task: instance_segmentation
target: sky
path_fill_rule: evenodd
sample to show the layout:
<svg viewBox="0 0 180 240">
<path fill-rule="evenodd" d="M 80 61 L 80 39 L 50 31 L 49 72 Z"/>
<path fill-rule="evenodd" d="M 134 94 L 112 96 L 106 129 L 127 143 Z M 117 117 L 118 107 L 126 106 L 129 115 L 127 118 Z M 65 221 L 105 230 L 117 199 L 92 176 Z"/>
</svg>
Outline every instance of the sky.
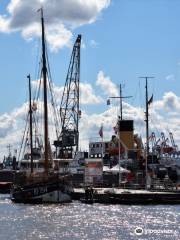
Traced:
<svg viewBox="0 0 180 240">
<path fill-rule="evenodd" d="M 33 81 L 37 80 L 37 69 L 40 51 L 40 16 L 37 10 L 43 5 L 45 19 L 46 35 L 51 71 L 57 98 L 60 100 L 66 76 L 73 44 L 78 34 L 82 34 L 81 61 L 81 101 L 82 117 L 80 123 L 80 145 L 83 149 L 88 148 L 89 139 L 98 139 L 98 131 L 103 122 L 105 139 L 110 139 L 117 116 L 117 103 L 113 101 L 110 106 L 106 106 L 106 101 L 109 96 L 117 96 L 119 92 L 119 84 L 123 84 L 123 96 L 134 96 L 123 102 L 124 119 L 135 119 L 135 131 L 143 137 L 145 132 L 144 117 L 145 81 L 139 77 L 153 75 L 154 79 L 149 80 L 149 95 L 153 94 L 154 100 L 150 108 L 150 131 L 155 131 L 158 137 L 162 131 L 168 135 L 168 131 L 172 131 L 176 142 L 180 144 L 180 86 L 179 82 L 180 74 L 180 1 L 176 0 L 82 0 L 0 0 L 0 111 L 0 155 L 7 153 L 6 145 L 10 144 L 17 149 L 22 137 L 22 130 L 25 123 L 24 119 L 27 111 L 25 104 L 27 100 L 27 74 L 31 74 Z"/>
</svg>

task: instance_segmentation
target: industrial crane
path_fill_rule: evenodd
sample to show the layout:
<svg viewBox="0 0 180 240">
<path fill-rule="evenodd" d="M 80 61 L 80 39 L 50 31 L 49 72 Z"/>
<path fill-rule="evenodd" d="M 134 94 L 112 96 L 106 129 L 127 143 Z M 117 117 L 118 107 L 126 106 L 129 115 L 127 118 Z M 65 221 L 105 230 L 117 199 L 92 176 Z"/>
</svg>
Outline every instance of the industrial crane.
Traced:
<svg viewBox="0 0 180 240">
<path fill-rule="evenodd" d="M 56 153 L 57 157 L 64 158 L 72 158 L 73 150 L 78 151 L 79 139 L 79 120 L 81 113 L 79 109 L 79 93 L 80 71 L 80 55 L 81 39 L 81 35 L 78 36 L 73 47 L 73 49 L 68 70 L 62 97 L 60 107 L 61 132 L 59 137 L 57 141 L 53 141 L 56 148 Z"/>
<path fill-rule="evenodd" d="M 172 132 L 169 132 L 169 134 L 172 146 L 173 147 L 176 152 L 177 150 L 177 145 L 175 143 L 174 138 Z"/>
<path fill-rule="evenodd" d="M 150 138 L 150 139 L 152 143 L 152 147 L 153 149 L 156 145 L 156 136 L 154 132 L 152 132 Z"/>
<path fill-rule="evenodd" d="M 161 132 L 162 142 L 161 144 L 162 148 L 162 153 L 167 153 L 168 154 L 173 152 L 174 151 L 174 147 L 169 146 L 167 143 L 169 140 L 168 138 L 165 138 L 165 136 L 163 132 Z M 171 137 L 173 136 L 171 135 L 170 136 L 172 139 L 171 140 L 171 142 L 173 138 Z"/>
<path fill-rule="evenodd" d="M 157 140 L 156 136 L 154 132 L 153 131 L 150 137 L 152 144 L 152 151 L 154 152 L 155 151 L 160 152 L 160 146 L 158 145 L 160 141 L 160 138 Z"/>
<path fill-rule="evenodd" d="M 162 144 L 161 142 L 162 147 L 166 148 L 168 146 L 167 143 L 169 140 L 168 138 L 165 138 L 165 136 L 163 132 L 161 132 Z"/>
</svg>

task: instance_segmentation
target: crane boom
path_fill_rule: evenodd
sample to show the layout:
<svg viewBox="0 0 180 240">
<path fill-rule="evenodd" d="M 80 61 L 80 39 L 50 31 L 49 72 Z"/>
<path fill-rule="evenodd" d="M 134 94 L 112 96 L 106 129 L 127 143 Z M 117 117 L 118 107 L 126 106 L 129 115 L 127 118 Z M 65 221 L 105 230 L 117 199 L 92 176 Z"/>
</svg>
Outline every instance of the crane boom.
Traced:
<svg viewBox="0 0 180 240">
<path fill-rule="evenodd" d="M 67 75 L 64 88 L 60 106 L 61 133 L 57 141 L 53 142 L 57 149 L 59 146 L 59 150 L 58 157 L 65 158 L 71 158 L 72 156 L 73 146 L 77 152 L 78 151 L 79 141 L 79 120 L 80 116 L 79 103 L 79 93 L 80 71 L 80 55 L 81 39 L 81 35 L 78 35 L 78 36 L 74 44 Z"/>
</svg>

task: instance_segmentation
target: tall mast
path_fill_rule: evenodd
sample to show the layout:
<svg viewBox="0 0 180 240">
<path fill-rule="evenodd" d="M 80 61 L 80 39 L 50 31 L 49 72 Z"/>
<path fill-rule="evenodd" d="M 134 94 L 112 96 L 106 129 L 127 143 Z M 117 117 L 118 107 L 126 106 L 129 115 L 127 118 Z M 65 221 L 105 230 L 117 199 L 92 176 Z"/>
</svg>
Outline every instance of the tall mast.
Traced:
<svg viewBox="0 0 180 240">
<path fill-rule="evenodd" d="M 146 145 L 147 151 L 146 149 L 147 155 L 148 157 L 149 153 L 149 113 L 148 98 L 148 87 L 147 76 L 146 78 L 146 83 L 145 87 L 146 91 L 146 114 L 145 112 L 146 116 L 146 121 L 145 119 L 146 123 Z"/>
<path fill-rule="evenodd" d="M 33 173 L 33 138 L 32 123 L 32 112 L 31 97 L 31 79 L 29 74 L 27 77 L 29 81 L 29 114 L 30 118 L 29 118 L 30 134 L 30 143 L 31 155 L 30 153 L 31 159 L 31 173 Z"/>
<path fill-rule="evenodd" d="M 122 120 L 122 87 L 120 83 L 120 120 Z"/>
<path fill-rule="evenodd" d="M 44 23 L 43 10 L 41 7 L 41 16 L 42 34 L 42 65 L 43 63 L 42 70 L 43 77 L 44 95 L 44 138 L 45 150 L 44 154 L 45 162 L 44 161 L 45 172 L 48 173 L 49 162 L 48 159 L 49 154 L 48 153 L 48 115 L 47 98 L 47 74 L 46 57 L 45 40 L 45 34 Z"/>
<path fill-rule="evenodd" d="M 145 120 L 146 124 L 146 151 L 145 162 L 145 166 L 146 182 L 146 189 L 147 187 L 147 172 L 148 174 L 147 167 L 148 163 L 149 147 L 149 111 L 148 96 L 148 79 L 153 78 L 155 77 L 149 77 L 145 76 L 147 77 L 141 77 L 139 78 L 144 78 L 146 82 L 145 83 L 145 93 L 146 109 L 145 116 L 146 116 Z"/>
</svg>

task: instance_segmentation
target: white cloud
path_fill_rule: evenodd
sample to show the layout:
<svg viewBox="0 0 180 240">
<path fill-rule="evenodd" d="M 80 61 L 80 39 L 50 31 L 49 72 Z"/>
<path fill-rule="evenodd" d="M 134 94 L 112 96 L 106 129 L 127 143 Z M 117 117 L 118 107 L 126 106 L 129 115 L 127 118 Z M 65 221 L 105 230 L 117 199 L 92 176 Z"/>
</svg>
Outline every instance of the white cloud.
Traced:
<svg viewBox="0 0 180 240">
<path fill-rule="evenodd" d="M 6 19 L 5 16 L 0 15 L 0 32 L 4 32 L 8 33 L 9 31 L 8 24 L 9 26 L 9 20 Z"/>
<path fill-rule="evenodd" d="M 47 28 L 47 40 L 50 44 L 50 49 L 55 52 L 57 52 L 57 51 L 65 46 L 65 47 L 69 47 L 71 46 L 72 32 L 70 30 L 66 29 L 64 25 L 63 24 L 59 24 L 55 25 L 55 24 L 52 26 Z"/>
<path fill-rule="evenodd" d="M 10 117 L 6 112 L 5 114 L 1 115 L 0 118 L 0 138 L 4 138 L 9 132 L 12 127 L 13 129 L 14 123 L 14 119 Z"/>
<path fill-rule="evenodd" d="M 56 51 L 61 48 L 65 46 L 71 46 L 72 32 L 73 29 L 85 24 L 90 24 L 97 20 L 98 17 L 104 9 L 106 9 L 110 4 L 111 0 L 67 0 L 33 0 L 29 1 L 21 0 L 11 0 L 7 6 L 7 15 L 0 15 L 0 32 L 6 32 L 20 31 L 25 39 L 32 39 L 40 35 L 40 13 L 36 13 L 38 9 L 43 6 L 45 19 L 46 33 L 47 40 L 51 47 L 51 50 Z"/>
<path fill-rule="evenodd" d="M 94 105 L 103 103 L 104 101 L 102 97 L 97 95 L 91 84 L 87 83 L 80 82 L 80 104 L 85 105 Z M 53 90 L 54 96 L 58 105 L 60 105 L 63 92 L 64 88 L 65 87 L 61 86 L 60 87 L 53 84 L 52 86 Z M 37 81 L 32 81 L 32 86 L 34 90 L 38 89 L 40 82 L 40 80 L 35 80 Z M 42 88 L 42 83 L 41 86 Z"/>
<path fill-rule="evenodd" d="M 82 116 L 80 120 L 80 148 L 86 150 L 88 149 L 89 140 L 93 141 L 100 140 L 98 132 L 102 122 L 104 126 L 104 140 L 110 140 L 112 134 L 114 134 L 113 129 L 116 123 L 117 117 L 117 108 L 112 106 L 108 110 L 93 114 L 88 113 L 87 109 L 87 105 L 92 104 L 101 104 L 103 101 L 103 94 L 117 94 L 115 86 L 108 76 L 102 78 L 107 80 L 101 82 L 100 86 L 103 90 L 101 95 L 98 95 L 95 88 L 89 83 L 81 83 L 81 100 Z M 169 131 L 173 132 L 176 143 L 180 145 L 180 98 L 172 92 L 167 92 L 160 100 L 154 101 L 150 108 L 150 132 L 152 131 L 156 132 L 158 138 L 160 137 L 160 133 L 164 131 L 167 137 Z M 0 148 L 1 156 L 7 152 L 6 146 L 10 143 L 15 148 L 19 147 L 21 141 L 28 109 L 28 104 L 24 103 L 23 105 L 9 113 L 2 114 L 0 117 Z M 144 109 L 139 107 L 135 107 L 123 101 L 123 119 L 134 119 L 134 124 L 135 132 L 140 134 L 144 139 L 145 135 L 145 126 L 144 117 L 145 119 Z M 55 134 L 53 114 L 52 111 L 49 111 L 50 115 L 49 125 L 50 124 L 50 135 L 51 143 L 55 138 Z M 53 86 L 55 95 L 59 106 L 60 100 L 62 95 L 63 87 Z M 38 81 L 33 81 L 33 89 L 38 86 Z M 42 120 L 42 114 L 37 113 L 40 120 Z M 109 86 L 108 93 L 104 86 Z M 42 101 L 39 105 L 40 110 L 42 107 Z M 110 89 L 110 85 L 114 90 Z M 42 125 L 39 129 L 43 129 Z M 86 111 L 84 110 L 86 105 Z"/>
<path fill-rule="evenodd" d="M 162 100 L 157 101 L 153 103 L 153 105 L 156 110 L 160 110 L 162 111 L 167 110 L 171 112 L 173 111 L 180 110 L 180 97 L 178 97 L 175 93 L 171 92 L 166 92 L 164 95 Z"/>
<path fill-rule="evenodd" d="M 166 76 L 166 80 L 170 81 L 174 81 L 175 79 L 175 78 L 174 74 L 169 74 L 171 75 Z"/>
<path fill-rule="evenodd" d="M 99 71 L 97 78 L 96 85 L 101 87 L 101 88 L 106 95 L 109 96 L 118 96 L 118 91 L 117 87 L 111 80 L 109 76 L 105 76 L 104 72 L 103 71 Z"/>
<path fill-rule="evenodd" d="M 157 138 L 161 137 L 159 133 L 164 132 L 166 137 L 169 137 L 169 132 L 173 133 L 176 144 L 180 145 L 180 102 L 180 98 L 172 92 L 167 92 L 169 93 L 165 93 L 162 99 L 154 102 L 151 106 L 150 111 L 150 125 L 149 123 L 150 130 L 150 134 L 155 131 Z M 104 126 L 104 136 L 105 140 L 110 140 L 112 134 L 114 134 L 113 130 L 113 126 L 115 125 L 117 117 L 117 111 L 116 107 L 111 106 L 108 110 L 99 114 L 94 114 L 90 115 L 87 113 L 83 113 L 80 125 L 80 131 L 82 140 L 80 145 L 84 147 L 86 143 L 86 150 L 88 145 L 89 140 L 95 141 L 100 140 L 98 132 L 102 122 Z M 134 126 L 135 132 L 142 136 L 145 140 L 145 123 L 144 119 L 145 119 L 144 109 L 139 107 L 135 107 L 123 101 L 123 119 L 130 119 L 134 120 Z M 86 128 L 83 127 L 86 126 Z"/>
<path fill-rule="evenodd" d="M 99 42 L 98 44 L 95 40 L 91 39 L 93 40 L 89 40 L 91 41 L 89 42 L 91 47 L 93 48 L 97 48 L 99 44 Z"/>
<path fill-rule="evenodd" d="M 84 105 L 93 104 L 99 104 L 103 102 L 103 101 L 102 97 L 96 95 L 91 85 L 87 83 L 80 83 L 80 103 Z"/>
</svg>

